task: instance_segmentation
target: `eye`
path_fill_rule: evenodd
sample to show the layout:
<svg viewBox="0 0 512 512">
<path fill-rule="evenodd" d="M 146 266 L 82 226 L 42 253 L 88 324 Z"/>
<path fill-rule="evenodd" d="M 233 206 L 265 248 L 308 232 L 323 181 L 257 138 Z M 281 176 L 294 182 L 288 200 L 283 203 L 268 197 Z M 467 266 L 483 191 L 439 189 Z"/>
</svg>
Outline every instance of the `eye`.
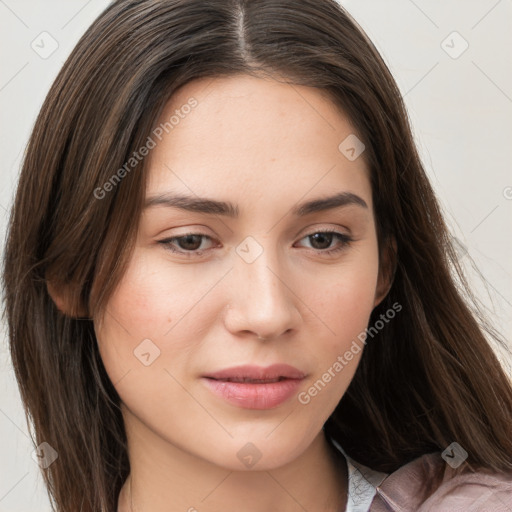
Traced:
<svg viewBox="0 0 512 512">
<path fill-rule="evenodd" d="M 177 236 L 159 241 L 166 249 L 174 253 L 182 254 L 188 257 L 196 255 L 201 255 L 202 251 L 210 249 L 202 245 L 203 239 L 213 240 L 207 235 L 196 233 L 188 233 L 188 234 Z M 179 249 L 175 249 L 177 245 Z"/>
<path fill-rule="evenodd" d="M 306 236 L 301 240 L 309 239 L 314 250 L 327 255 L 336 253 L 341 251 L 348 247 L 353 240 L 348 235 L 335 231 L 317 231 Z M 339 243 L 333 247 L 331 247 L 332 242 L 336 240 L 337 239 Z"/>
<path fill-rule="evenodd" d="M 188 257 L 201 256 L 203 252 L 211 249 L 211 247 L 205 247 L 202 242 L 205 240 L 213 241 L 211 237 L 207 235 L 199 233 L 188 233 L 183 235 L 160 240 L 158 243 L 164 246 L 166 250 Z M 301 240 L 309 239 L 312 245 L 311 249 L 321 254 L 330 255 L 344 250 L 353 240 L 348 235 L 335 231 L 329 231 L 316 231 L 302 238 Z M 337 240 L 338 244 L 332 247 L 332 243 Z"/>
</svg>

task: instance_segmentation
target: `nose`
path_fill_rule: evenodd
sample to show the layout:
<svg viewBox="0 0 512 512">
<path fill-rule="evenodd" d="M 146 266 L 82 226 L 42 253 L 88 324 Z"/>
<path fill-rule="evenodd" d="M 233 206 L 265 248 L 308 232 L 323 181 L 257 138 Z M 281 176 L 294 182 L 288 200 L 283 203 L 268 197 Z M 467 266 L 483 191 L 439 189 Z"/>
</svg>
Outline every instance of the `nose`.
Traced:
<svg viewBox="0 0 512 512">
<path fill-rule="evenodd" d="M 271 249 L 266 248 L 258 258 L 250 263 L 240 257 L 236 256 L 233 270 L 231 273 L 229 286 L 230 290 L 228 304 L 225 309 L 224 323 L 227 329 L 235 335 L 251 335 L 268 339 L 275 339 L 298 329 L 302 320 L 298 307 L 301 301 L 293 291 L 296 279 L 278 261 Z"/>
</svg>

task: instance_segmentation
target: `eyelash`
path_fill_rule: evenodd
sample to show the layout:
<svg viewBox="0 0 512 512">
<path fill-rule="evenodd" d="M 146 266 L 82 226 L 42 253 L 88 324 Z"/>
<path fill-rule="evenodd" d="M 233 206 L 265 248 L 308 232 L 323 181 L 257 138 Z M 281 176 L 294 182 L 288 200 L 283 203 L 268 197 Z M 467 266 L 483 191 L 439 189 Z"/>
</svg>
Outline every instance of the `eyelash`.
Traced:
<svg viewBox="0 0 512 512">
<path fill-rule="evenodd" d="M 324 255 L 332 255 L 342 251 L 352 243 L 353 239 L 347 235 L 336 231 L 328 230 L 318 230 L 304 236 L 301 240 L 312 236 L 316 234 L 332 234 L 338 237 L 340 241 L 340 245 L 332 249 L 320 250 L 322 249 L 310 249 Z M 203 252 L 211 249 L 190 251 L 181 250 L 177 250 L 172 246 L 172 242 L 190 236 L 199 236 L 211 239 L 210 236 L 200 233 L 189 232 L 182 235 L 161 240 L 158 243 L 162 244 L 166 250 L 168 250 L 173 253 L 181 254 L 189 258 L 202 255 Z"/>
</svg>

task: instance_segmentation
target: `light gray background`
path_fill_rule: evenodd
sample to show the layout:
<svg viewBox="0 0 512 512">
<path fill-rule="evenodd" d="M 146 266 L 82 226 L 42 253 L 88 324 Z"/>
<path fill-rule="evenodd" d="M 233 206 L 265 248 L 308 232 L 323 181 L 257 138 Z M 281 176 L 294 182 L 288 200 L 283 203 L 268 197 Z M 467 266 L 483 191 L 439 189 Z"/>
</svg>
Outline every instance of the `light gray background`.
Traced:
<svg viewBox="0 0 512 512">
<path fill-rule="evenodd" d="M 511 236 L 512 198 L 512 76 L 510 54 L 512 43 L 512 0 L 429 1 L 423 0 L 347 0 L 342 2 L 380 50 L 394 75 L 405 98 L 422 158 L 441 201 L 448 222 L 459 242 L 461 255 L 467 251 L 476 262 L 484 277 L 484 282 L 473 271 L 470 276 L 479 298 L 490 310 L 490 317 L 510 341 L 512 329 L 512 243 Z M 25 146 L 38 111 L 53 79 L 80 36 L 109 2 L 102 0 L 0 0 L 0 108 L 1 112 L 0 233 L 3 247 L 7 217 Z M 32 446 L 27 434 L 24 416 L 10 363 L 5 336 L 5 325 L 0 325 L 0 512 L 49 511 L 50 507 L 37 465 L 31 458 Z M 48 32 L 58 43 L 57 51 L 43 59 L 31 46 L 49 51 L 52 41 L 41 32 Z"/>
</svg>

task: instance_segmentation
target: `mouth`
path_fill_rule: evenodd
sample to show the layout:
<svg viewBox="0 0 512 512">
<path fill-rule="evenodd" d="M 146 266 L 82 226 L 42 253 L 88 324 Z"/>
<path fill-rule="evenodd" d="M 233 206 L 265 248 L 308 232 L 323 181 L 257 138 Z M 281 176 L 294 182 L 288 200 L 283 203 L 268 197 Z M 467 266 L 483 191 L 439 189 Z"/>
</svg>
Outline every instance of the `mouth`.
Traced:
<svg viewBox="0 0 512 512">
<path fill-rule="evenodd" d="M 232 405 L 242 408 L 263 410 L 277 407 L 285 402 L 295 394 L 306 375 L 296 368 L 289 365 L 277 364 L 266 368 L 246 365 L 223 370 L 203 376 L 202 380 L 213 394 Z"/>
<path fill-rule="evenodd" d="M 266 367 L 262 367 L 251 365 L 243 365 L 225 369 L 204 375 L 204 377 L 219 380 L 235 382 L 277 382 L 284 379 L 301 379 L 305 377 L 304 373 L 291 365 L 285 364 L 276 364 Z"/>
<path fill-rule="evenodd" d="M 246 377 L 240 378 L 236 378 L 212 379 L 214 380 L 226 382 L 244 383 L 248 383 L 261 384 L 279 382 L 288 378 L 281 376 L 281 377 L 270 379 L 254 379 Z"/>
</svg>

